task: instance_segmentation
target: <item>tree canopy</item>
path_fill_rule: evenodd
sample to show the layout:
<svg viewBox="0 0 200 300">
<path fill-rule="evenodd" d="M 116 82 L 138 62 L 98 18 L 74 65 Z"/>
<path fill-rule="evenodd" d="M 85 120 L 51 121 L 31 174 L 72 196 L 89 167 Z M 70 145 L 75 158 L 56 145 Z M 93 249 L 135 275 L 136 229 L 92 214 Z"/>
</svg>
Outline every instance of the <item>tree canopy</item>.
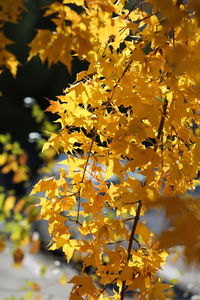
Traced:
<svg viewBox="0 0 200 300">
<path fill-rule="evenodd" d="M 163 291 L 171 286 L 163 283 L 156 275 L 165 263 L 168 253 L 173 246 L 180 245 L 184 246 L 184 255 L 188 262 L 200 261 L 199 231 L 200 227 L 200 200 L 187 195 L 187 190 L 193 190 L 199 183 L 199 164 L 200 150 L 199 123 L 200 59 L 199 55 L 200 39 L 200 4 L 198 0 L 149 0 L 145 1 L 81 0 L 65 0 L 58 2 L 54 1 L 45 11 L 44 18 L 49 17 L 54 24 L 53 29 L 38 29 L 36 35 L 30 44 L 29 60 L 38 54 L 42 62 L 47 61 L 49 66 L 61 61 L 71 73 L 71 63 L 74 56 L 88 62 L 88 69 L 77 74 L 76 81 L 65 88 L 63 94 L 51 101 L 47 111 L 57 115 L 58 130 L 49 134 L 49 138 L 42 148 L 44 152 L 52 148 L 58 153 L 67 153 L 67 158 L 60 163 L 60 171 L 58 176 L 40 180 L 33 189 L 32 194 L 44 192 L 45 196 L 40 198 L 41 218 L 48 220 L 52 243 L 50 249 L 62 249 L 69 263 L 75 250 L 82 254 L 82 275 L 73 277 L 70 282 L 74 284 L 71 293 L 70 299 L 125 299 L 127 291 L 134 291 L 139 299 L 166 299 Z M 152 233 L 145 223 L 145 214 L 154 207 L 164 207 L 171 224 L 169 229 L 157 236 Z M 2 45 L 1 50 L 5 58 L 1 63 L 15 75 L 18 63 L 14 57 L 6 51 L 7 38 L 1 34 Z M 11 16 L 7 12 L 10 2 L 0 1 L 5 16 L 2 22 L 9 20 L 15 21 L 22 8 L 22 1 L 16 1 L 16 9 Z M 135 169 L 144 177 L 143 183 L 133 176 Z M 107 182 L 115 174 L 119 180 L 117 184 Z M 110 283 L 114 287 L 111 294 L 107 288 Z M 86 273 L 89 266 L 92 274 Z"/>
</svg>

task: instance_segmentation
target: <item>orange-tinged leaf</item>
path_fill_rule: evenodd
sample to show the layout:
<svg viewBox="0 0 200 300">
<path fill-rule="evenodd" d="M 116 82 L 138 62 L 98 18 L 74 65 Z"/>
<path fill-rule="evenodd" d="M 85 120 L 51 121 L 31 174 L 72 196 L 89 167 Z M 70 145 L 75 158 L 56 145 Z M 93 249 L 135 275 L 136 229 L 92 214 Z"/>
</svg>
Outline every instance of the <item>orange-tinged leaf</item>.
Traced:
<svg viewBox="0 0 200 300">
<path fill-rule="evenodd" d="M 55 179 L 52 176 L 51 178 L 43 179 L 38 182 L 34 187 L 33 190 L 32 190 L 30 195 L 31 195 L 42 192 L 46 191 L 48 194 L 52 194 L 56 191 L 55 190 L 57 187 Z"/>
<path fill-rule="evenodd" d="M 27 174 L 27 170 L 26 167 L 21 166 L 15 173 L 13 177 L 13 183 L 19 183 L 26 180 L 28 178 Z"/>
<path fill-rule="evenodd" d="M 83 300 L 85 299 L 78 294 L 79 293 L 73 292 L 69 294 L 71 295 L 70 296 L 69 300 Z"/>
<path fill-rule="evenodd" d="M 18 248 L 14 250 L 13 254 L 14 266 L 17 267 L 21 267 L 24 257 L 24 255 L 23 251 L 19 248 Z"/>
<path fill-rule="evenodd" d="M 25 204 L 25 199 L 21 198 L 23 199 L 18 200 L 14 208 L 14 213 L 20 212 L 23 208 Z"/>
<path fill-rule="evenodd" d="M 19 164 L 22 165 L 26 165 L 27 163 L 28 157 L 26 153 L 25 152 L 19 156 Z"/>
<path fill-rule="evenodd" d="M 50 106 L 45 110 L 53 113 L 55 113 L 61 112 L 65 109 L 63 109 L 61 104 L 57 101 L 54 101 L 50 100 L 49 103 L 50 101 Z"/>
<path fill-rule="evenodd" d="M 163 291 L 170 288 L 172 286 L 170 285 L 159 282 L 158 282 L 153 286 L 154 287 L 150 289 L 149 295 L 149 299 L 152 300 L 165 300 L 166 298 L 165 293 L 164 295 Z"/>
<path fill-rule="evenodd" d="M 6 245 L 6 241 L 4 237 L 0 236 L 0 252 L 1 252 L 5 249 Z"/>
<path fill-rule="evenodd" d="M 42 300 L 42 294 L 41 293 L 39 294 L 34 296 L 34 300 Z"/>
<path fill-rule="evenodd" d="M 35 282 L 31 282 L 31 286 L 33 290 L 37 292 L 41 290 L 41 288 L 39 284 Z"/>
<path fill-rule="evenodd" d="M 77 285 L 77 289 L 78 293 L 76 294 L 83 295 L 90 295 L 92 297 L 96 297 L 93 299 L 98 299 L 96 294 L 97 290 L 94 285 L 90 276 L 85 275 L 83 276 L 75 276 L 68 282 L 71 283 L 75 283 L 73 284 Z"/>
</svg>

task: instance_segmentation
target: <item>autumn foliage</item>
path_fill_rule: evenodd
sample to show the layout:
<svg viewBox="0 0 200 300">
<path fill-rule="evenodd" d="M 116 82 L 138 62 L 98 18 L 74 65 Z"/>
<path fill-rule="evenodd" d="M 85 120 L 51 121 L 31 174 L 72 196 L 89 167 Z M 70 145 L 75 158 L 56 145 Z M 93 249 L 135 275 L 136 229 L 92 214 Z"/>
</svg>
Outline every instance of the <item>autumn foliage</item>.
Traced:
<svg viewBox="0 0 200 300">
<path fill-rule="evenodd" d="M 26 1 L 20 0 L 15 0 L 13 5 L 13 0 L 0 0 L 0 29 L 1 29 L 6 22 L 16 23 L 19 19 L 22 12 L 25 8 L 24 3 Z M 11 52 L 6 49 L 7 45 L 11 44 L 12 42 L 11 40 L 6 37 L 2 30 L 0 30 L 0 74 L 2 72 L 4 67 L 8 68 L 13 75 L 14 76 L 16 76 L 17 70 L 19 63 L 16 57 Z"/>
<path fill-rule="evenodd" d="M 134 291 L 139 299 L 165 299 L 164 291 L 170 286 L 163 283 L 156 275 L 165 263 L 168 250 L 177 245 L 183 245 L 186 260 L 200 262 L 199 232 L 200 228 L 200 206 L 199 199 L 194 199 L 186 195 L 187 190 L 193 190 L 199 179 L 200 138 L 198 129 L 200 112 L 199 105 L 200 79 L 200 4 L 198 0 L 149 0 L 145 1 L 79 0 L 65 0 L 61 3 L 56 1 L 47 8 L 44 17 L 52 16 L 52 20 L 55 25 L 55 31 L 40 29 L 30 44 L 29 60 L 38 54 L 43 62 L 47 61 L 49 65 L 61 61 L 71 72 L 71 62 L 74 56 L 89 63 L 88 69 L 78 74 L 75 83 L 67 87 L 62 95 L 51 101 L 48 111 L 58 116 L 59 130 L 51 134 L 42 151 L 52 148 L 58 152 L 67 154 L 67 158 L 60 163 L 60 172 L 58 176 L 40 180 L 33 189 L 32 194 L 44 192 L 44 196 L 40 198 L 41 218 L 48 220 L 52 242 L 50 249 L 62 249 L 69 263 L 75 251 L 82 253 L 82 274 L 71 279 L 73 284 L 70 299 L 125 299 L 127 291 Z M 166 214 L 170 221 L 170 230 L 164 232 L 159 236 L 155 236 L 145 224 L 145 214 L 154 207 L 165 207 Z M 142 176 L 143 180 L 139 181 L 133 172 L 137 170 Z M 114 174 L 117 179 L 117 185 L 109 181 Z M 112 290 L 108 289 L 107 285 L 112 285 Z M 88 276 L 88 267 L 91 271 Z"/>
</svg>

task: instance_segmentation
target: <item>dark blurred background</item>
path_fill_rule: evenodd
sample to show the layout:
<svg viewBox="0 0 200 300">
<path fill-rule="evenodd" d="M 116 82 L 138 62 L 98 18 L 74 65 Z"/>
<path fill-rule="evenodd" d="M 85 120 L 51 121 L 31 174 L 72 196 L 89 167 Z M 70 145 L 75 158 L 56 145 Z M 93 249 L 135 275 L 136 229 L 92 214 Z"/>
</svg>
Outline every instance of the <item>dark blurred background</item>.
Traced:
<svg viewBox="0 0 200 300">
<path fill-rule="evenodd" d="M 31 176 L 33 177 L 36 171 L 42 162 L 39 156 L 39 150 L 34 140 L 30 141 L 30 134 L 38 132 L 42 137 L 41 126 L 40 122 L 36 122 L 35 118 L 32 115 L 31 103 L 29 103 L 30 98 L 34 98 L 34 103 L 38 104 L 43 111 L 48 107 L 48 102 L 46 98 L 53 100 L 57 96 L 62 94 L 67 85 L 75 80 L 76 74 L 87 67 L 87 62 L 81 62 L 75 57 L 72 62 L 72 71 L 70 75 L 65 66 L 59 63 L 48 68 L 47 63 L 42 63 L 38 57 L 34 57 L 31 61 L 27 61 L 29 50 L 28 45 L 34 37 L 37 29 L 47 29 L 54 30 L 54 24 L 49 17 L 43 17 L 45 7 L 55 1 L 52 0 L 27 0 L 25 3 L 27 9 L 22 15 L 17 24 L 7 23 L 4 25 L 3 30 L 6 36 L 14 42 L 7 47 L 17 58 L 21 65 L 18 69 L 16 78 L 13 77 L 9 70 L 5 70 L 0 76 L 0 88 L 1 94 L 0 101 L 1 105 L 0 114 L 0 134 L 10 133 L 13 141 L 19 141 L 22 147 L 28 154 L 28 164 L 31 170 Z M 46 112 L 47 119 L 51 121 L 56 117 Z M 8 184 L 8 182 L 3 184 Z"/>
</svg>

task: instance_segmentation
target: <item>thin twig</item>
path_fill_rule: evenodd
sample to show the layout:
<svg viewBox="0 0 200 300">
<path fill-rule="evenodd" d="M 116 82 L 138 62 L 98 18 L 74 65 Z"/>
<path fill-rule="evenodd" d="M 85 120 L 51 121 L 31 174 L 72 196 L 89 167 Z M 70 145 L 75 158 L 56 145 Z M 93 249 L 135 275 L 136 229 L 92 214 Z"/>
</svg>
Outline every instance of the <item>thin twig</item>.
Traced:
<svg viewBox="0 0 200 300">
<path fill-rule="evenodd" d="M 114 242 L 110 242 L 105 245 L 111 245 L 118 244 L 124 242 L 126 242 L 126 240 L 121 240 Z"/>
<path fill-rule="evenodd" d="M 71 218 L 68 218 L 68 220 L 66 220 L 72 222 L 77 223 L 81 226 L 82 226 L 82 222 L 81 224 L 80 222 L 76 220 L 72 220 Z"/>
<path fill-rule="evenodd" d="M 174 126 L 172 122 L 171 125 L 178 139 L 180 139 L 187 149 L 188 149 L 185 142 L 184 141 L 179 135 L 177 132 L 176 128 Z"/>
<path fill-rule="evenodd" d="M 123 205 L 127 205 L 136 204 L 138 203 L 138 199 L 137 201 L 131 202 L 122 202 Z M 135 218 L 135 217 L 134 216 L 134 218 Z"/>
<path fill-rule="evenodd" d="M 144 19 L 139 20 L 139 22 L 141 22 L 157 14 L 157 13 L 158 12 L 154 13 L 143 18 Z"/>
<path fill-rule="evenodd" d="M 141 244 L 139 242 L 135 237 L 134 240 L 137 244 L 139 248 L 141 248 Z"/>
<path fill-rule="evenodd" d="M 134 218 L 136 217 L 130 217 L 132 218 L 128 218 L 122 221 L 122 222 L 126 222 L 132 220 L 136 219 Z"/>
<path fill-rule="evenodd" d="M 129 17 L 129 16 L 136 7 L 139 2 L 139 0 L 137 1 L 136 2 L 133 6 L 125 17 L 125 19 Z"/>
</svg>

